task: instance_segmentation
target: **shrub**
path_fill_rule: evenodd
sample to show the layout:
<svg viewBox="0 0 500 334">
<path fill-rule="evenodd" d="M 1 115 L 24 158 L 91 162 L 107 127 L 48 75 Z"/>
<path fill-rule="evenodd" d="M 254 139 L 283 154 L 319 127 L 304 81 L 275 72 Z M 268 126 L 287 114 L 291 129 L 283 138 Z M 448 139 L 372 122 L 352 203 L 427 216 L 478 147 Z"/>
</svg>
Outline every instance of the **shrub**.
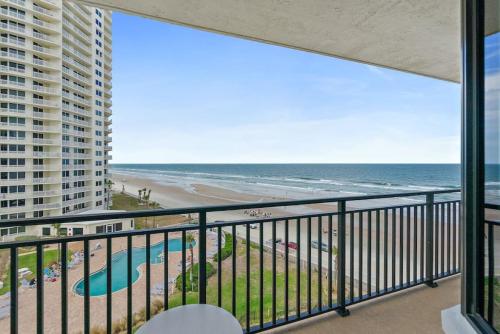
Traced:
<svg viewBox="0 0 500 334">
<path fill-rule="evenodd" d="M 232 255 L 232 241 L 233 239 L 232 234 L 224 232 L 225 238 L 225 242 L 224 246 L 221 250 L 221 261 L 225 260 L 226 259 Z M 216 253 L 213 257 L 213 261 L 217 262 L 218 260 L 218 254 Z"/>
<path fill-rule="evenodd" d="M 186 291 L 198 291 L 198 279 L 199 265 L 197 262 L 193 267 L 186 271 Z M 216 270 L 213 265 L 209 262 L 207 262 L 206 267 L 206 277 L 207 279 L 215 274 Z M 180 291 L 182 291 L 182 273 L 177 277 L 176 284 L 176 288 Z M 193 285 L 191 288 L 190 273 L 193 272 L 192 277 Z"/>
</svg>

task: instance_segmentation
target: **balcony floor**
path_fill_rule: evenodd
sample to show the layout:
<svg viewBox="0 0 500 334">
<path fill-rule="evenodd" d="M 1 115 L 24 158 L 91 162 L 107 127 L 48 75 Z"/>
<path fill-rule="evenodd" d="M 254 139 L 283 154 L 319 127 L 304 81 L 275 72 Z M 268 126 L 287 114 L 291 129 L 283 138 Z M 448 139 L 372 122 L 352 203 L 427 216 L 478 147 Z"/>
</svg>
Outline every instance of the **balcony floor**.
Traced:
<svg viewBox="0 0 500 334">
<path fill-rule="evenodd" d="M 269 333 L 306 334 L 333 333 L 368 333 L 372 334 L 385 333 L 443 333 L 441 326 L 441 310 L 451 307 L 460 303 L 460 277 L 455 276 L 438 282 L 439 286 L 433 289 L 423 285 L 403 292 L 357 305 L 349 308 L 351 312 L 350 316 L 342 318 L 334 313 L 320 316 L 272 331 Z"/>
</svg>

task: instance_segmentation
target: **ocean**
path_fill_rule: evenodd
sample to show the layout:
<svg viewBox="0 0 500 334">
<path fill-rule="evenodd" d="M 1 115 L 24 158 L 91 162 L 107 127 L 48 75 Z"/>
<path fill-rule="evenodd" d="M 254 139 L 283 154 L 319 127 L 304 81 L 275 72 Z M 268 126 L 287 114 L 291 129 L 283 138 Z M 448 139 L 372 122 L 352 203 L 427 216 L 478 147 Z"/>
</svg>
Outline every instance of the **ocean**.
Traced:
<svg viewBox="0 0 500 334">
<path fill-rule="evenodd" d="M 396 193 L 435 190 L 456 189 L 460 187 L 460 164 L 455 164 L 113 164 L 110 172 L 120 173 L 145 177 L 168 184 L 177 183 L 185 186 L 195 183 L 199 183 L 227 187 L 237 191 L 254 192 L 277 195 L 287 198 L 291 198 L 315 196 L 358 195 Z M 489 165 L 486 173 L 488 192 L 489 197 L 495 202 L 500 202 L 500 165 Z"/>
</svg>

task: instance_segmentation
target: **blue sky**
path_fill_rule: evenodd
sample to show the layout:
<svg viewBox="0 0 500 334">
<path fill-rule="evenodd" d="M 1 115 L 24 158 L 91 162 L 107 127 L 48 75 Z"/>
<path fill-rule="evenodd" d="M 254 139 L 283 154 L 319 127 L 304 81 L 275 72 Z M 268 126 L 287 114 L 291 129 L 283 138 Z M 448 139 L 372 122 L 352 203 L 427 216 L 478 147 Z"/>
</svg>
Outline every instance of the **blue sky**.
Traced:
<svg viewBox="0 0 500 334">
<path fill-rule="evenodd" d="M 460 155 L 460 85 L 304 52 L 214 34 L 122 14 L 113 13 L 113 163 L 297 163 L 458 163 Z"/>
</svg>

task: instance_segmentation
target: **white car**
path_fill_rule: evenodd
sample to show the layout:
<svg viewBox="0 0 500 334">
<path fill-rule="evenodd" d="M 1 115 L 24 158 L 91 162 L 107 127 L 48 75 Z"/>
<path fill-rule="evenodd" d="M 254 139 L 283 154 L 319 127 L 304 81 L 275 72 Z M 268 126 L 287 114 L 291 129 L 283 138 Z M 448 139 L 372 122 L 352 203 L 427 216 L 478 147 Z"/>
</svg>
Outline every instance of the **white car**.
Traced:
<svg viewBox="0 0 500 334">
<path fill-rule="evenodd" d="M 258 227 L 258 225 L 254 223 L 250 224 L 249 225 L 250 229 L 257 229 Z"/>
</svg>

